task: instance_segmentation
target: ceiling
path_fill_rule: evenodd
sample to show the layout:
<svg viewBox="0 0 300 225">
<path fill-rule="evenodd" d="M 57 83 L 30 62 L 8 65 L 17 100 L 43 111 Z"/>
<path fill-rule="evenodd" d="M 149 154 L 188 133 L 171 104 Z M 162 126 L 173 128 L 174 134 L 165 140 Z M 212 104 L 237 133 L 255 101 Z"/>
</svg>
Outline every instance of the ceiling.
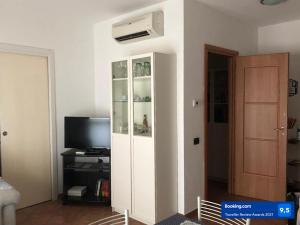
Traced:
<svg viewBox="0 0 300 225">
<path fill-rule="evenodd" d="M 99 22 L 111 18 L 154 4 L 165 1 L 166 0 L 84 0 L 0 0 L 0 14 L 10 13 L 34 16 L 33 15 L 37 14 L 37 19 L 46 19 L 45 16 L 60 16 L 64 17 L 67 15 L 78 18 L 83 18 L 93 23 Z M 259 3 L 259 0 L 197 0 L 203 3 L 222 12 L 238 19 L 243 20 L 256 25 L 261 26 L 279 23 L 293 20 L 300 19 L 300 0 L 288 0 L 284 3 L 276 6 L 264 6 Z"/>
<path fill-rule="evenodd" d="M 161 2 L 166 0 L 0 0 L 0 14 L 11 13 L 18 15 L 19 14 L 32 16 L 32 14 L 36 14 L 37 19 L 44 19 L 43 17 L 49 17 L 58 16 L 82 18 L 84 20 L 96 23 L 114 17 L 151 5 Z"/>
<path fill-rule="evenodd" d="M 259 0 L 197 0 L 226 14 L 230 15 L 238 19 L 246 21 L 250 23 L 254 23 L 255 25 L 262 26 L 284 22 L 294 20 L 300 19 L 300 0 L 289 0 L 281 4 L 274 6 L 265 6 L 261 5 Z"/>
<path fill-rule="evenodd" d="M 75 0 L 78 4 L 79 8 L 84 8 L 87 15 L 86 16 L 93 18 L 93 20 L 98 22 L 107 19 L 127 13 L 132 11 L 137 10 L 150 5 L 165 1 L 166 0 L 91 0 L 87 1 L 83 0 Z M 74 0 L 63 0 L 70 2 L 70 5 L 74 3 Z M 55 0 L 58 1 L 63 1 L 61 0 Z"/>
</svg>

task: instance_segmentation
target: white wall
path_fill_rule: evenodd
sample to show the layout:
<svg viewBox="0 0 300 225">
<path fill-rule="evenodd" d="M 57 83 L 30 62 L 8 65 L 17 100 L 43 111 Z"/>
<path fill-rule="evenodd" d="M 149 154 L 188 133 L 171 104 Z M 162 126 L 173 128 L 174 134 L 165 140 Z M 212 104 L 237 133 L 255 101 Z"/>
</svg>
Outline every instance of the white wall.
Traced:
<svg viewBox="0 0 300 225">
<path fill-rule="evenodd" d="M 258 33 L 258 44 L 259 52 L 262 53 L 290 52 L 290 70 L 289 77 L 296 80 L 300 83 L 300 20 L 296 20 L 298 21 L 293 21 L 279 24 L 262 27 L 259 28 Z M 300 125 L 300 94 L 296 95 L 296 96 L 288 98 L 288 116 L 298 119 L 294 129 L 289 130 L 289 138 L 294 138 L 296 135 L 296 127 Z M 288 159 L 300 159 L 299 150 L 297 144 L 296 146 L 288 145 Z M 288 168 L 289 177 L 292 177 L 300 182 L 300 173 L 299 169 L 295 168 Z"/>
<path fill-rule="evenodd" d="M 98 23 L 94 27 L 95 39 L 94 37 L 95 47 L 95 88 L 96 96 L 95 101 L 96 107 L 96 111 L 104 115 L 109 115 L 110 109 L 110 82 L 109 78 L 110 74 L 110 63 L 115 60 L 132 55 L 140 54 L 155 51 L 176 54 L 180 49 L 180 36 L 178 36 L 180 25 L 180 18 L 176 19 L 180 10 L 176 9 L 178 0 L 169 0 L 169 1 L 155 5 L 123 15 L 113 19 Z M 136 16 L 145 14 L 157 10 L 163 10 L 165 19 L 165 35 L 162 37 L 126 44 L 121 44 L 115 41 L 112 37 L 111 28 L 114 23 Z"/>
<path fill-rule="evenodd" d="M 203 128 L 203 99 L 204 45 L 206 43 L 237 50 L 244 54 L 256 53 L 257 47 L 257 31 L 256 27 L 237 21 L 223 14 L 209 8 L 194 0 L 185 1 L 181 0 L 168 0 L 166 2 L 124 15 L 117 18 L 99 23 L 95 25 L 95 90 L 96 96 L 95 100 L 97 113 L 103 115 L 109 115 L 110 109 L 110 83 L 109 79 L 110 67 L 110 61 L 123 57 L 153 51 L 177 54 L 177 69 L 178 131 L 178 211 L 185 214 L 196 208 L 196 195 L 203 194 L 204 188 Z M 120 44 L 115 42 L 111 37 L 111 25 L 114 23 L 131 16 L 143 14 L 150 11 L 158 10 L 160 9 L 164 10 L 165 16 L 165 33 L 164 37 L 128 44 Z M 192 109 L 192 98 L 201 99 L 201 104 L 200 108 Z M 202 143 L 197 146 L 193 145 L 193 137 L 200 137 Z"/>
<path fill-rule="evenodd" d="M 169 0 L 168 1 L 133 12 L 107 21 L 101 22 L 95 25 L 95 92 L 95 101 L 97 114 L 109 116 L 110 110 L 110 62 L 127 56 L 150 52 L 159 52 L 177 55 L 177 75 L 173 74 L 177 77 L 177 82 L 178 86 L 177 90 L 178 110 L 177 114 L 178 120 L 178 142 L 179 148 L 183 149 L 183 95 L 180 93 L 183 93 L 183 0 Z M 124 19 L 138 15 L 142 15 L 148 12 L 156 11 L 157 10 L 163 10 L 165 18 L 165 35 L 162 37 L 129 44 L 120 44 L 113 40 L 111 36 L 111 27 L 113 23 L 118 22 Z M 179 163 L 178 168 L 179 174 L 178 200 L 179 212 L 183 212 L 184 184 L 182 180 L 184 176 L 182 165 L 184 165 Z M 179 158 L 183 160 L 182 156 L 178 156 Z"/>
<path fill-rule="evenodd" d="M 9 2 L 1 5 L 2 9 L 0 16 L 0 42 L 14 44 L 51 49 L 55 50 L 55 61 L 58 132 L 58 149 L 59 153 L 63 151 L 63 116 L 68 115 L 89 115 L 95 112 L 96 105 L 96 115 L 109 115 L 110 97 L 109 79 L 110 61 L 121 57 L 153 51 L 168 53 L 177 55 L 178 142 L 178 196 L 179 212 L 187 213 L 196 207 L 195 202 L 196 196 L 204 191 L 203 134 L 203 98 L 204 44 L 206 43 L 237 50 L 242 54 L 256 53 L 257 32 L 255 27 L 244 24 L 207 7 L 194 0 L 185 1 L 181 0 L 168 0 L 168 1 L 109 20 L 96 24 L 93 29 L 91 21 L 75 13 L 64 12 L 65 7 L 52 9 L 47 7 L 46 3 L 42 4 L 42 8 L 30 8 L 23 4 L 15 5 Z M 116 43 L 111 37 L 111 24 L 127 17 L 141 14 L 159 9 L 163 9 L 165 13 L 165 36 L 158 38 L 141 42 L 123 45 Z M 193 110 L 191 102 L 193 98 L 201 98 L 201 107 Z M 201 144 L 197 146 L 192 145 L 194 136 L 200 136 Z M 61 159 L 59 155 L 59 178 L 61 191 Z M 95 69 L 95 78 L 93 73 Z"/>
<path fill-rule="evenodd" d="M 255 54 L 257 50 L 257 27 L 245 24 L 208 7 L 194 0 L 185 1 L 184 10 L 184 103 L 184 172 L 185 198 L 184 212 L 186 213 L 196 208 L 196 195 L 204 196 L 204 143 L 203 141 L 204 129 L 204 45 L 209 44 L 239 51 L 241 55 Z M 192 99 L 200 99 L 200 108 L 192 108 Z M 200 145 L 193 146 L 193 137 L 200 137 Z"/>
<path fill-rule="evenodd" d="M 57 118 L 58 156 L 59 190 L 62 191 L 62 169 L 60 152 L 64 151 L 63 117 L 66 115 L 87 115 L 94 114 L 94 92 L 93 37 L 93 28 L 92 23 L 77 15 L 69 13 L 57 8 L 53 9 L 47 7 L 46 3 L 42 3 L 42 9 L 37 7 L 31 8 L 25 4 L 20 3 L 16 5 L 12 2 L 8 1 L 1 4 L 0 25 L 0 42 L 14 44 L 51 49 L 55 51 L 56 100 L 57 106 Z"/>
</svg>

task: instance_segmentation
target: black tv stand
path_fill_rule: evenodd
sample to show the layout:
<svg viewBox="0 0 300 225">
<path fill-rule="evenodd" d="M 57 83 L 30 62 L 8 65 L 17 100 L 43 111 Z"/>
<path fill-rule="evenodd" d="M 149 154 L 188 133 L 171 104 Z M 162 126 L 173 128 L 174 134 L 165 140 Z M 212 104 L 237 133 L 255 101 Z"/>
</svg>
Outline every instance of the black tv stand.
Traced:
<svg viewBox="0 0 300 225">
<path fill-rule="evenodd" d="M 81 150 L 85 152 L 85 155 L 95 155 L 110 156 L 110 149 L 106 148 L 96 148 L 98 149 L 93 149 Z"/>
<path fill-rule="evenodd" d="M 100 203 L 109 206 L 111 201 L 111 194 L 110 186 L 111 180 L 110 149 L 98 149 L 95 151 L 88 151 L 80 149 L 71 149 L 61 154 L 63 158 L 63 204 L 72 203 Z M 74 186 L 87 186 L 87 193 L 80 197 L 72 197 L 68 196 L 68 190 Z M 109 183 L 108 196 L 95 195 L 96 191 L 98 179 Z M 108 162 L 100 160 L 99 158 L 104 158 L 102 157 L 108 158 Z M 90 162 L 89 158 L 94 160 Z"/>
<path fill-rule="evenodd" d="M 98 156 L 100 153 L 97 151 L 86 151 L 85 154 L 86 156 L 90 156 L 88 155 L 93 156 Z"/>
</svg>

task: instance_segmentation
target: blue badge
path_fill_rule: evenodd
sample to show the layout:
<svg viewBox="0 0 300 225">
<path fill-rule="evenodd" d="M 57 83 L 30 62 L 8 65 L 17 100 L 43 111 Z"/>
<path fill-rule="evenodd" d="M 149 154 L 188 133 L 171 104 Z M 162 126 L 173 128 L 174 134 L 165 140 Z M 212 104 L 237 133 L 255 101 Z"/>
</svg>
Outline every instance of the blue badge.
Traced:
<svg viewBox="0 0 300 225">
<path fill-rule="evenodd" d="M 278 216 L 278 217 L 285 218 L 290 218 L 292 215 L 292 208 L 291 204 L 287 203 L 281 203 L 283 204 L 278 204 L 277 212 Z"/>
<path fill-rule="evenodd" d="M 245 201 L 247 202 L 222 202 L 221 207 L 221 215 L 224 219 L 228 218 L 235 219 L 242 218 L 246 219 L 249 218 L 272 219 L 292 219 L 295 217 L 294 206 L 294 202 L 268 202 L 264 201 L 260 202 L 251 202 Z"/>
</svg>

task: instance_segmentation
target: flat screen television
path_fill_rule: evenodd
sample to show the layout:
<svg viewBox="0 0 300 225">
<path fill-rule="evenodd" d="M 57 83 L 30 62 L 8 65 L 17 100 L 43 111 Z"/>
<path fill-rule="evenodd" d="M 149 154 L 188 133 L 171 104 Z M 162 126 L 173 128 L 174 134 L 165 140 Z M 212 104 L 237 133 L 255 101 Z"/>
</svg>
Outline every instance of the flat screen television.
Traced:
<svg viewBox="0 0 300 225">
<path fill-rule="evenodd" d="M 73 148 L 91 150 L 102 149 L 106 149 L 106 148 L 110 149 L 111 145 L 110 130 L 110 118 L 101 118 L 79 117 L 65 117 L 65 130 L 64 128 L 65 134 L 65 148 Z"/>
</svg>

